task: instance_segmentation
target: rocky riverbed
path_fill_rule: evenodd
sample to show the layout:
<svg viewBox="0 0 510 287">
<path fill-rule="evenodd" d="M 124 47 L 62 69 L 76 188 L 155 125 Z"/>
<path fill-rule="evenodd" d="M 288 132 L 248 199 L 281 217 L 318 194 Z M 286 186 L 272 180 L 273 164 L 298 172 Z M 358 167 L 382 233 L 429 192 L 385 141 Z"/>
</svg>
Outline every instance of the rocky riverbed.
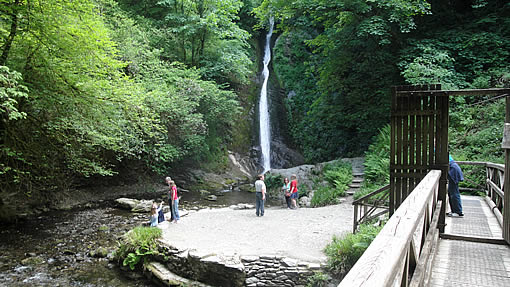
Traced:
<svg viewBox="0 0 510 287">
<path fill-rule="evenodd" d="M 3 227 L 0 232 L 0 286 L 115 286 L 139 287 L 153 285 L 140 275 L 134 278 L 126 277 L 127 273 L 121 271 L 117 264 L 110 263 L 107 257 L 117 247 L 117 239 L 127 231 L 147 220 L 146 214 L 138 215 L 110 207 L 103 207 L 85 210 L 55 212 L 13 225 Z"/>
</svg>

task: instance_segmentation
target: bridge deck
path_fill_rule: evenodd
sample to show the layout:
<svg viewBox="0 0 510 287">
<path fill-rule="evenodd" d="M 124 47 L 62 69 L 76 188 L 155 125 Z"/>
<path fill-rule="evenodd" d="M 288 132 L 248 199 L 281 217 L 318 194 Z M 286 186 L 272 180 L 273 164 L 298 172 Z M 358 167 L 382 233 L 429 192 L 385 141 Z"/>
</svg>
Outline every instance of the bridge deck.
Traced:
<svg viewBox="0 0 510 287">
<path fill-rule="evenodd" d="M 496 287 L 503 286 L 510 286 L 510 247 L 506 245 L 472 242 L 461 240 L 440 239 L 433 265 L 431 280 L 429 286 L 455 286 L 459 287 L 478 286 Z M 466 237 L 480 237 L 498 239 L 502 239 L 502 230 L 495 217 L 482 197 L 462 196 L 462 200 L 465 216 L 461 218 L 453 218 L 447 217 L 446 222 L 445 234 L 458 235 Z"/>
</svg>

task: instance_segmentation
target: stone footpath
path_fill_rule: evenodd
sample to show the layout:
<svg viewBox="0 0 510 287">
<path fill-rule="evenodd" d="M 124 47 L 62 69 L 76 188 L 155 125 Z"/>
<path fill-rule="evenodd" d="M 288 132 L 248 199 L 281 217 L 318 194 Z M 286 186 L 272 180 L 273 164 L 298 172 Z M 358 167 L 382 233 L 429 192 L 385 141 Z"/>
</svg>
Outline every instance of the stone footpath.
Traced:
<svg viewBox="0 0 510 287">
<path fill-rule="evenodd" d="M 229 208 L 201 210 L 182 217 L 178 224 L 166 222 L 159 224 L 164 233 L 159 242 L 161 248 L 166 255 L 158 261 L 164 262 L 168 270 L 183 277 L 219 286 L 296 286 L 305 285 L 307 277 L 325 266 L 326 257 L 322 250 L 329 243 L 334 235 L 342 235 L 351 231 L 353 217 L 352 200 L 349 196 L 342 204 L 318 208 L 301 208 L 294 210 L 279 208 L 267 208 L 264 217 L 256 217 L 254 209 L 234 210 Z"/>
</svg>

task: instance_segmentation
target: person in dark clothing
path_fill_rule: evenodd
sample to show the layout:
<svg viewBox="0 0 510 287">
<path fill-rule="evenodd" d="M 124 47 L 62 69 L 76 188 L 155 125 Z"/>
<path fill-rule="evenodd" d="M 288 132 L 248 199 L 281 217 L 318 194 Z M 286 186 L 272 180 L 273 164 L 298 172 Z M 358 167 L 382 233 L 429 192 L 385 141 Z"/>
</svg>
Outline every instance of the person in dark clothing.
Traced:
<svg viewBox="0 0 510 287">
<path fill-rule="evenodd" d="M 449 157 L 449 161 L 448 184 L 448 191 L 449 201 L 451 212 L 447 213 L 448 216 L 455 217 L 463 217 L 464 215 L 462 209 L 462 204 L 460 196 L 459 187 L 459 183 L 464 180 L 464 177 L 461 169 L 457 163 L 453 159 L 450 155 Z"/>
</svg>

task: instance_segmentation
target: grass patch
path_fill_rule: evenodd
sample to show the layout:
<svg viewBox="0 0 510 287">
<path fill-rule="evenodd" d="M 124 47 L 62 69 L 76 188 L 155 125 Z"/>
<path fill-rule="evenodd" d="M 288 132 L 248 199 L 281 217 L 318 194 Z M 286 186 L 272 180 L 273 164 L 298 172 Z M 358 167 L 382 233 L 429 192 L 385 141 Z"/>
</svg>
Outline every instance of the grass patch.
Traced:
<svg viewBox="0 0 510 287">
<path fill-rule="evenodd" d="M 327 245 L 324 250 L 328 258 L 327 262 L 329 271 L 333 274 L 338 276 L 346 274 L 354 265 L 377 235 L 382 228 L 382 226 L 375 226 L 368 224 L 364 224 L 360 226 L 359 231 L 355 234 L 350 233 L 340 238 L 334 235 L 332 242 Z"/>
<path fill-rule="evenodd" d="M 118 248 L 115 253 L 115 256 L 119 261 L 122 260 L 122 266 L 129 266 L 132 271 L 139 263 L 146 260 L 147 256 L 157 253 L 156 239 L 160 238 L 162 233 L 161 229 L 153 227 L 140 227 L 135 228 L 124 234 Z"/>
</svg>

